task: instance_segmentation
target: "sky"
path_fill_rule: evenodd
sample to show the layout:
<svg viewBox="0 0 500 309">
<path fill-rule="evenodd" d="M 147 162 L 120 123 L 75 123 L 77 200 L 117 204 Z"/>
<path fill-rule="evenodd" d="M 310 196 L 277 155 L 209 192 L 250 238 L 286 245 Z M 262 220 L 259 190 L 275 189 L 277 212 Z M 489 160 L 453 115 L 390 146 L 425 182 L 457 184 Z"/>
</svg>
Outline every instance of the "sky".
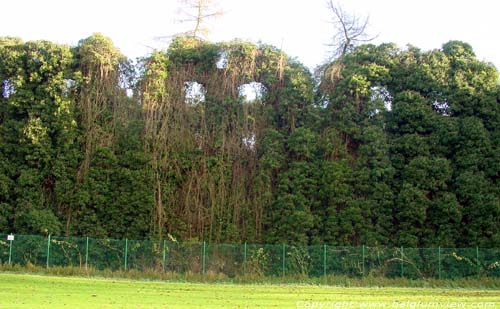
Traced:
<svg viewBox="0 0 500 309">
<path fill-rule="evenodd" d="M 86 38 L 97 31 L 111 38 L 117 47 L 130 58 L 145 56 L 154 49 L 166 48 L 167 41 L 159 39 L 183 31 L 189 25 L 177 23 L 179 0 L 143 0 L 139 1 L 119 0 L 3 0 L 0 6 L 0 36 L 13 36 L 28 40 L 44 39 L 63 44 L 76 45 L 80 39 Z M 500 69 L 500 42 L 497 32 L 500 28 L 500 20 L 497 16 L 499 5 L 496 0 L 477 0 L 473 1 L 455 0 L 337 0 L 345 11 L 369 18 L 369 33 L 378 37 L 372 43 L 392 42 L 404 48 L 408 43 L 424 50 L 439 48 L 449 40 L 460 40 L 471 44 L 478 58 L 492 63 Z M 239 39 L 271 44 L 283 49 L 289 55 L 295 57 L 311 69 L 323 62 L 329 55 L 328 44 L 334 31 L 329 21 L 331 17 L 324 0 L 219 0 L 220 6 L 226 14 L 211 23 L 211 33 L 207 38 L 215 42 Z"/>
</svg>

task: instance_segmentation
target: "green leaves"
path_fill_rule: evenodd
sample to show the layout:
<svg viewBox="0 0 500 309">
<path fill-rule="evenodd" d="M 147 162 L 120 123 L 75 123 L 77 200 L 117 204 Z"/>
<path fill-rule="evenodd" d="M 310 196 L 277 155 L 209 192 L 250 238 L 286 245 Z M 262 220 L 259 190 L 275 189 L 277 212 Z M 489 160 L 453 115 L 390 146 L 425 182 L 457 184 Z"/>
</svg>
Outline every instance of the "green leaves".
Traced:
<svg viewBox="0 0 500 309">
<path fill-rule="evenodd" d="M 0 38 L 0 229 L 28 233 L 59 233 L 127 238 L 164 237 L 169 233 L 181 239 L 332 244 L 340 245 L 469 246 L 498 246 L 500 237 L 495 228 L 499 224 L 500 120 L 498 73 L 492 65 L 477 60 L 470 45 L 452 40 L 438 49 L 426 52 L 412 46 L 402 50 L 391 44 L 359 46 L 341 58 L 320 68 L 317 85 L 308 69 L 273 46 L 238 41 L 217 43 L 184 37 L 174 39 L 166 52 L 155 51 L 135 68 L 106 37 L 96 33 L 72 48 L 44 41 L 26 42 L 12 38 Z M 257 100 L 246 102 L 241 96 L 242 85 L 256 83 L 264 90 Z M 199 100 L 191 102 L 185 85 L 197 85 Z M 126 96 L 126 88 L 134 94 Z"/>
<path fill-rule="evenodd" d="M 352 163 L 356 179 L 352 181 L 350 195 L 361 215 L 357 222 L 380 222 L 377 234 L 381 235 L 394 228 L 395 238 L 385 240 L 397 245 L 453 245 L 468 240 L 467 245 L 481 244 L 490 246 L 497 242 L 498 234 L 491 227 L 494 222 L 498 222 L 498 189 L 496 195 L 490 189 L 498 185 L 498 171 L 499 160 L 493 153 L 493 141 L 498 134 L 497 121 L 500 109 L 495 94 L 498 90 L 498 73 L 492 66 L 477 59 L 469 44 L 453 41 L 443 45 L 442 49 L 425 52 L 411 46 L 404 50 L 388 45 L 367 45 L 358 47 L 339 62 L 325 65 L 320 97 L 326 97 L 325 132 L 336 132 L 345 145 L 337 142 L 331 146 L 337 154 L 344 147 Z M 483 206 L 478 206 L 480 197 L 471 192 L 470 199 L 464 199 L 463 172 L 482 175 L 481 181 L 484 192 Z M 494 216 L 490 220 L 479 216 L 487 207 Z M 386 111 L 380 106 L 381 102 L 391 107 Z M 466 224 L 475 227 L 463 230 L 461 226 Z M 350 231 L 346 229 L 338 236 L 349 235 Z M 350 216 L 337 214 L 341 220 Z M 475 211 L 476 220 L 468 214 Z M 338 68 L 334 76 L 330 68 Z M 478 230 L 489 231 L 482 235 Z M 464 238 L 464 232 L 470 233 Z"/>
<path fill-rule="evenodd" d="M 21 213 L 16 219 L 16 230 L 18 233 L 32 235 L 59 235 L 62 230 L 62 225 L 61 223 L 51 210 L 44 209 L 44 210 L 33 209 Z"/>
</svg>

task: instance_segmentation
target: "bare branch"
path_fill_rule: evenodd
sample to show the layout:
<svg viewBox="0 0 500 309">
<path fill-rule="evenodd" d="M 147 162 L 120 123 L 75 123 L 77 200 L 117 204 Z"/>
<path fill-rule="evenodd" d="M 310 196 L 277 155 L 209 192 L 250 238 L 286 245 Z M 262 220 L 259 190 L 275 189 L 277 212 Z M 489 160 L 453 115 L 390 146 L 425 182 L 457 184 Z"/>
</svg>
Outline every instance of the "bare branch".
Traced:
<svg viewBox="0 0 500 309">
<path fill-rule="evenodd" d="M 327 45 L 333 48 L 333 58 L 342 58 L 356 46 L 360 44 L 374 40 L 378 36 L 369 36 L 366 32 L 369 22 L 369 18 L 367 17 L 363 19 L 353 14 L 346 13 L 343 8 L 332 0 L 326 0 L 327 8 L 332 12 L 332 18 L 331 22 L 334 27 L 334 33 L 331 42 Z"/>
<path fill-rule="evenodd" d="M 177 36 L 205 37 L 209 33 L 208 24 L 208 20 L 215 19 L 223 15 L 223 10 L 218 7 L 218 3 L 213 0 L 179 0 L 182 6 L 178 14 L 183 16 L 183 18 L 175 20 L 180 23 L 193 23 L 192 29 L 175 35 Z"/>
</svg>

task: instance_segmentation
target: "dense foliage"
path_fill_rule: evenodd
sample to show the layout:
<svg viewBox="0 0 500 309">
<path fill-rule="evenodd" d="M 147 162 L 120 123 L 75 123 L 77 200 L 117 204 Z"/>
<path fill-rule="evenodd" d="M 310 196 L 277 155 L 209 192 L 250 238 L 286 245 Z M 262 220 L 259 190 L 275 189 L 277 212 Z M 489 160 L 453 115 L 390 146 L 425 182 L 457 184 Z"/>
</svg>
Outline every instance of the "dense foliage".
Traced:
<svg viewBox="0 0 500 309">
<path fill-rule="evenodd" d="M 225 242 L 257 242 L 350 245 L 456 246 L 500 246 L 500 90 L 496 68 L 476 58 L 469 44 L 454 41 L 444 44 L 441 49 L 422 51 L 412 46 L 402 50 L 390 44 L 363 45 L 319 69 L 317 75 L 272 46 L 237 41 L 217 44 L 193 38 L 177 38 L 166 51 L 157 51 L 133 65 L 104 37 L 96 33 L 72 48 L 44 41 L 26 42 L 13 38 L 0 38 L 0 230 L 7 232 L 127 238 L 171 238 Z M 255 86 L 255 98 L 245 98 L 246 84 Z"/>
</svg>

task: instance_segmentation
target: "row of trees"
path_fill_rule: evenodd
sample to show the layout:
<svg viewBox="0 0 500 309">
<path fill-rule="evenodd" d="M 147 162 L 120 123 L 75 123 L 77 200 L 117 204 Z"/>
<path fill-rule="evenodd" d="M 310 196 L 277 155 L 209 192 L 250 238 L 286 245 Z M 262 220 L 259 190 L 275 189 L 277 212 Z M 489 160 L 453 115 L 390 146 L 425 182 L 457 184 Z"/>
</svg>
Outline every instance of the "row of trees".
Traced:
<svg viewBox="0 0 500 309">
<path fill-rule="evenodd" d="M 0 80 L 3 88 L 0 98 L 0 231 L 39 234 L 45 233 L 118 238 L 156 238 L 173 237 L 185 240 L 207 240 L 217 242 L 277 242 L 346 245 L 463 246 L 500 246 L 500 203 L 500 91 L 497 72 L 493 65 L 477 60 L 469 44 L 452 41 L 431 52 L 412 47 L 402 50 L 391 44 L 350 46 L 340 57 L 320 67 L 316 75 L 275 47 L 237 41 L 216 44 L 193 37 L 174 38 L 167 51 L 157 51 L 133 65 L 106 38 L 96 33 L 72 48 L 44 41 L 25 42 L 12 38 L 0 38 Z M 257 87 L 255 98 L 245 98 L 245 84 Z"/>
</svg>

